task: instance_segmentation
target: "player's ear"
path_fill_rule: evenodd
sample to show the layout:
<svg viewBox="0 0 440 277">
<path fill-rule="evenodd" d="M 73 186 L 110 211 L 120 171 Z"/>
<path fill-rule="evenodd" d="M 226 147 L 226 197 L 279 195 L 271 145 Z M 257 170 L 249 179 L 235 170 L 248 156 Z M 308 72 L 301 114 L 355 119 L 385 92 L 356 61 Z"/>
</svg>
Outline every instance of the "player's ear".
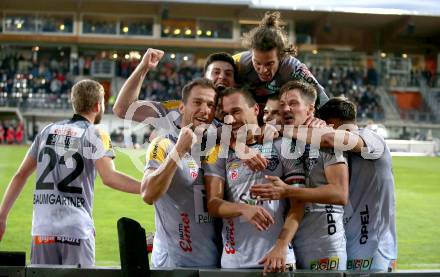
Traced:
<svg viewBox="0 0 440 277">
<path fill-rule="evenodd" d="M 183 99 L 179 105 L 179 108 L 178 109 L 181 114 L 183 114 L 185 105 L 184 106 Z"/>
<path fill-rule="evenodd" d="M 253 108 L 255 115 L 258 116 L 259 114 L 259 104 L 255 104 Z"/>
<path fill-rule="evenodd" d="M 310 104 L 308 109 L 307 114 L 309 116 L 313 116 L 315 111 L 315 106 L 314 104 Z"/>
<path fill-rule="evenodd" d="M 93 107 L 93 112 L 97 113 L 100 112 L 100 104 L 98 101 Z"/>
</svg>

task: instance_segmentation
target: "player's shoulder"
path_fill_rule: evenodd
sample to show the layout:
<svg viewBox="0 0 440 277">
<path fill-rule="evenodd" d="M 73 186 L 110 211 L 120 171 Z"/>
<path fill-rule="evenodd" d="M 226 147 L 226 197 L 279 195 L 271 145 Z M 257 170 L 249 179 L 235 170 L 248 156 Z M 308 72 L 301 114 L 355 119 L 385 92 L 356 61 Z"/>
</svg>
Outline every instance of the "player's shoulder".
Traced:
<svg viewBox="0 0 440 277">
<path fill-rule="evenodd" d="M 252 55 L 250 51 L 245 51 L 236 54 L 232 56 L 239 72 L 244 72 L 250 70 L 252 66 Z"/>
<path fill-rule="evenodd" d="M 181 100 L 169 100 L 162 102 L 162 104 L 166 109 L 168 111 L 174 110 L 178 110 L 179 107 L 181 103 Z"/>
<path fill-rule="evenodd" d="M 218 161 L 220 157 L 220 153 L 222 152 L 222 146 L 219 144 L 216 145 L 207 151 L 206 160 L 205 158 L 205 163 L 210 164 L 214 164 Z"/>
</svg>

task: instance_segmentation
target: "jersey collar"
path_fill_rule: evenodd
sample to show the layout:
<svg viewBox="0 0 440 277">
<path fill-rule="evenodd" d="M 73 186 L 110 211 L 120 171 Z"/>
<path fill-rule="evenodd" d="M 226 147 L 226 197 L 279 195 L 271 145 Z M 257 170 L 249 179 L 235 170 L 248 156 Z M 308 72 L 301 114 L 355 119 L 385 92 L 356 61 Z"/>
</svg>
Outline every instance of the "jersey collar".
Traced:
<svg viewBox="0 0 440 277">
<path fill-rule="evenodd" d="M 76 121 L 88 121 L 88 119 L 87 119 L 81 115 L 79 114 L 74 114 L 72 118 L 71 117 L 71 121 L 75 122 Z"/>
</svg>

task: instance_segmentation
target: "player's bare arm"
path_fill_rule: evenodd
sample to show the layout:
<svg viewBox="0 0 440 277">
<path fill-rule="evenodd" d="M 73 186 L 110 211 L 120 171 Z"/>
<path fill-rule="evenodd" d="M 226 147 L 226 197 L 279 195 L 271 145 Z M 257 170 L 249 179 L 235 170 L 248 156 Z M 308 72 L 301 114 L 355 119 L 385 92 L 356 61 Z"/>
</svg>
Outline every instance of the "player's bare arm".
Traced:
<svg viewBox="0 0 440 277">
<path fill-rule="evenodd" d="M 279 235 L 275 245 L 265 256 L 259 263 L 264 265 L 263 274 L 264 276 L 268 272 L 284 272 L 285 270 L 286 258 L 288 245 L 292 240 L 304 215 L 304 203 L 300 201 L 295 201 L 290 198 L 290 208 L 286 217 L 284 225 L 282 230 Z"/>
<path fill-rule="evenodd" d="M 157 169 L 147 169 L 141 184 L 141 193 L 142 197 L 147 204 L 152 204 L 167 192 L 175 173 L 177 169 L 178 163 L 183 156 L 191 150 L 191 148 L 197 140 L 197 138 L 193 131 L 187 127 L 183 127 L 180 133 L 176 144 L 168 155 L 163 163 Z"/>
<path fill-rule="evenodd" d="M 0 241 L 1 241 L 6 229 L 6 224 L 8 215 L 12 207 L 22 190 L 25 185 L 28 178 L 35 170 L 37 165 L 37 161 L 31 155 L 27 155 L 18 169 L 7 188 L 0 207 Z"/>
<path fill-rule="evenodd" d="M 156 118 L 160 116 L 155 109 L 151 105 L 147 105 L 148 101 L 142 101 L 138 100 L 139 95 L 142 84 L 148 72 L 152 69 L 156 68 L 164 53 L 163 51 L 157 49 L 149 48 L 144 55 L 141 61 L 122 87 L 119 93 L 114 106 L 113 107 L 113 111 L 119 118 L 127 118 L 127 112 L 129 109 L 135 111 L 133 115 L 128 119 L 141 122 L 147 118 L 150 117 Z"/>
<path fill-rule="evenodd" d="M 346 164 L 338 163 L 329 166 L 325 168 L 325 174 L 328 184 L 314 188 L 305 188 L 290 186 L 286 185 L 278 176 L 264 176 L 271 183 L 265 184 L 260 184 L 254 185 L 251 189 L 251 193 L 265 199 L 277 199 L 292 198 L 299 201 L 326 204 L 345 205 L 348 200 L 348 168 Z"/>
<path fill-rule="evenodd" d="M 140 182 L 129 176 L 116 170 L 113 160 L 109 157 L 104 157 L 96 161 L 95 165 L 98 172 L 104 184 L 114 189 L 129 193 L 138 194 L 140 193 Z"/>
</svg>

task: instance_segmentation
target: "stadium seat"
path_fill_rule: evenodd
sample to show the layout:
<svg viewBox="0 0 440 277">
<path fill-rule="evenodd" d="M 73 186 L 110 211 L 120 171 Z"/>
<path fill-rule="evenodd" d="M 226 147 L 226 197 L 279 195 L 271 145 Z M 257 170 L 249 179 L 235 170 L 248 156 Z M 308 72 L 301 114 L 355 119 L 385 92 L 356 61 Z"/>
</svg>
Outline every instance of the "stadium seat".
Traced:
<svg viewBox="0 0 440 277">
<path fill-rule="evenodd" d="M 119 244 L 120 258 L 122 275 L 123 277 L 136 276 L 150 276 L 150 270 L 148 261 L 145 231 L 137 221 L 124 217 L 119 219 L 117 223 Z"/>
</svg>

